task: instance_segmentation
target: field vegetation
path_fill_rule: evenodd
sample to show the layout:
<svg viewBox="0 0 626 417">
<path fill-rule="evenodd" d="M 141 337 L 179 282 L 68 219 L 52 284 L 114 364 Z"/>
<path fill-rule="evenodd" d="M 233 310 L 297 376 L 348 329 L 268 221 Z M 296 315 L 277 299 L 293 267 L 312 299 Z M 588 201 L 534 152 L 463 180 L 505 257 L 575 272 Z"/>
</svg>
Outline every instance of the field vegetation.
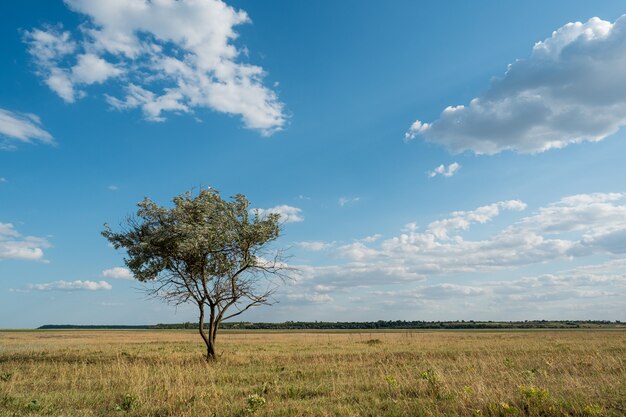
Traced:
<svg viewBox="0 0 626 417">
<path fill-rule="evenodd" d="M 197 333 L 189 331 L 87 331 L 60 331 L 0 332 L 0 416 L 208 416 L 622 416 L 626 415 L 626 332 L 618 330 L 471 331 L 337 332 L 222 332 L 217 349 L 218 360 L 207 363 Z"/>
</svg>

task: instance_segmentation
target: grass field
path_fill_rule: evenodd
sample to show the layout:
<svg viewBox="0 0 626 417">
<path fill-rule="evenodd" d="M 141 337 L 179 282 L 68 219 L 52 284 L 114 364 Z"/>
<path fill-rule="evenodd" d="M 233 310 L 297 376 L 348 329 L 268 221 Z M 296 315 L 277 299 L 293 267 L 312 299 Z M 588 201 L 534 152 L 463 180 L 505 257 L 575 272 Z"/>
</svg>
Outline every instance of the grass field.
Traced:
<svg viewBox="0 0 626 417">
<path fill-rule="evenodd" d="M 626 415 L 626 331 L 435 332 L 321 333 L 222 333 L 218 339 L 220 359 L 213 363 L 205 363 L 200 337 L 196 333 L 184 331 L 35 331 L 31 332 L 0 332 L 0 416 L 40 415 L 61 416 L 356 416 L 622 416 Z"/>
</svg>

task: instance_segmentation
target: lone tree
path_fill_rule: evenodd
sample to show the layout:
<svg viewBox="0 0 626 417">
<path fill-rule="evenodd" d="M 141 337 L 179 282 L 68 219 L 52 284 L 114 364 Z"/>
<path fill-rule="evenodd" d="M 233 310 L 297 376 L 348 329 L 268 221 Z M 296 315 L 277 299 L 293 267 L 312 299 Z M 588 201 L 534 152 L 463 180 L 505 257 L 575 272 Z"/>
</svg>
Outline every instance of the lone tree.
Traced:
<svg viewBox="0 0 626 417">
<path fill-rule="evenodd" d="M 212 189 L 202 190 L 195 196 L 188 192 L 173 198 L 173 208 L 162 207 L 147 198 L 139 203 L 136 215 L 128 218 L 119 232 L 115 232 L 106 224 L 102 233 L 116 249 L 124 248 L 127 252 L 126 264 L 138 281 L 152 283 L 146 290 L 149 295 L 177 305 L 190 302 L 199 308 L 198 330 L 206 346 L 206 359 L 210 360 L 216 357 L 215 342 L 220 322 L 236 316 L 254 306 L 271 304 L 271 296 L 276 289 L 278 281 L 284 281 L 286 269 L 281 261 L 281 250 L 276 250 L 270 255 L 269 245 L 280 235 L 279 214 L 260 216 L 258 212 L 250 211 L 249 202 L 244 195 L 236 195 L 229 201 L 222 199 L 218 192 Z"/>
</svg>

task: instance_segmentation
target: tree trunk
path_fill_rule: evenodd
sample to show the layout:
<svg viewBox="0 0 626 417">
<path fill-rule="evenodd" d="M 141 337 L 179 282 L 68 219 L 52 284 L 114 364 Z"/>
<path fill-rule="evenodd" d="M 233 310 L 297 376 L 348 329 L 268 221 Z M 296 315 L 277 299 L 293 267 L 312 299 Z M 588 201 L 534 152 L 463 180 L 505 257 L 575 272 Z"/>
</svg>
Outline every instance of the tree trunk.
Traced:
<svg viewBox="0 0 626 417">
<path fill-rule="evenodd" d="M 204 307 L 201 303 L 199 306 L 200 312 L 198 328 L 200 334 L 207 348 L 206 360 L 211 361 L 215 359 L 214 337 L 211 335 L 207 335 L 204 329 Z M 209 323 L 211 329 L 214 323 Z"/>
<path fill-rule="evenodd" d="M 208 343 L 207 344 L 207 358 L 206 356 L 207 361 L 211 361 L 216 359 L 214 341 L 209 339 Z"/>
</svg>

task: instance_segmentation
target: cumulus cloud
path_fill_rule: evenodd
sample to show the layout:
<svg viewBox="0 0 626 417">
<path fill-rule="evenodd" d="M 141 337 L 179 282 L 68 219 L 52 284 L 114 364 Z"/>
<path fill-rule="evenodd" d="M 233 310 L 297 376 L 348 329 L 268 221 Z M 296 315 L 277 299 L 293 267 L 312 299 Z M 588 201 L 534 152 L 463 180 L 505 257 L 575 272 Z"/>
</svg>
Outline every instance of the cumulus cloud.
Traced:
<svg viewBox="0 0 626 417">
<path fill-rule="evenodd" d="M 12 223 L 0 223 L 0 261 L 4 259 L 26 260 L 39 261 L 43 260 L 44 254 L 44 249 L 51 247 L 50 243 L 46 239 L 32 236 L 22 236 L 15 228 Z"/>
<path fill-rule="evenodd" d="M 431 235 L 440 240 L 450 240 L 449 233 L 461 230 L 468 230 L 471 224 L 476 223 L 485 224 L 500 214 L 500 210 L 505 210 L 522 211 L 526 209 L 526 204 L 518 200 L 507 200 L 480 207 L 471 211 L 454 211 L 449 218 L 435 221 L 429 224 L 427 230 L 427 234 Z M 411 225 L 407 229 L 414 233 L 416 232 Z"/>
<path fill-rule="evenodd" d="M 128 268 L 122 267 L 112 267 L 114 268 L 107 269 L 102 271 L 101 276 L 106 278 L 121 279 L 134 279 L 132 272 Z"/>
<path fill-rule="evenodd" d="M 336 248 L 333 252 L 337 264 L 321 266 L 297 266 L 301 273 L 299 284 L 331 285 L 338 288 L 381 285 L 394 285 L 454 274 L 506 271 L 512 271 L 532 265 L 597 256 L 623 255 L 626 251 L 626 193 L 597 193 L 569 196 L 540 208 L 533 212 L 497 228 L 491 227 L 491 235 L 472 239 L 466 237 L 473 228 L 493 221 L 505 211 L 521 212 L 527 209 L 526 204 L 518 200 L 507 200 L 479 207 L 473 210 L 452 212 L 449 216 L 432 222 L 421 228 L 413 223 L 409 224 L 397 235 L 379 242 L 359 240 Z M 463 292 L 459 287 L 432 288 L 422 294 L 434 291 Z"/>
<path fill-rule="evenodd" d="M 367 236 L 361 239 L 358 239 L 358 241 L 366 243 L 372 243 L 377 241 L 383 236 L 380 234 L 372 234 L 374 235 Z"/>
<path fill-rule="evenodd" d="M 29 284 L 28 288 L 32 290 L 43 291 L 88 291 L 111 290 L 112 286 L 105 281 L 80 281 L 82 280 L 68 281 L 61 280 L 48 283 Z"/>
<path fill-rule="evenodd" d="M 84 18 L 78 29 L 72 32 L 60 26 L 47 26 L 26 32 L 24 38 L 39 74 L 47 85 L 65 101 L 71 103 L 86 95 L 86 86 L 107 82 L 114 88 L 104 97 L 112 107 L 119 110 L 140 108 L 147 120 L 164 121 L 167 113 L 190 113 L 199 108 L 208 108 L 218 112 L 241 116 L 246 127 L 270 134 L 282 128 L 286 122 L 283 106 L 274 91 L 264 86 L 265 71 L 259 66 L 245 62 L 246 49 L 235 45 L 237 37 L 236 27 L 250 22 L 249 15 L 218 0 L 164 0 L 148 2 L 143 0 L 116 0 L 103 3 L 86 0 L 65 0 L 66 5 Z"/>
<path fill-rule="evenodd" d="M 0 149 L 10 149 L 14 148 L 13 142 L 32 143 L 35 141 L 48 144 L 53 144 L 54 142 L 52 135 L 42 128 L 40 119 L 36 115 L 28 113 L 19 113 L 0 108 Z"/>
<path fill-rule="evenodd" d="M 433 170 L 427 172 L 428 177 L 432 178 L 440 175 L 446 177 L 450 177 L 457 173 L 461 166 L 461 165 L 456 162 L 454 162 L 446 167 L 446 166 L 442 164 L 437 167 Z"/>
<path fill-rule="evenodd" d="M 427 141 L 444 146 L 453 153 L 469 151 L 479 154 L 494 154 L 507 150 L 523 153 L 535 153 L 586 141 L 599 141 L 616 132 L 626 124 L 626 57 L 623 52 L 626 47 L 626 14 L 612 23 L 595 17 L 585 22 L 568 23 L 552 33 L 551 37 L 535 44 L 529 58 L 518 60 L 509 65 L 504 76 L 494 81 L 484 93 L 470 101 L 469 105 L 450 106 L 443 110 L 438 119 L 430 123 L 415 121 L 404 136 L 407 141 L 419 135 Z"/>
<path fill-rule="evenodd" d="M 279 214 L 282 222 L 287 223 L 300 222 L 304 220 L 304 218 L 302 215 L 302 209 L 295 207 L 287 205 L 280 205 L 272 208 L 267 209 L 259 208 L 252 209 L 253 212 L 257 212 L 260 217 L 266 216 L 270 214 Z"/>
</svg>

